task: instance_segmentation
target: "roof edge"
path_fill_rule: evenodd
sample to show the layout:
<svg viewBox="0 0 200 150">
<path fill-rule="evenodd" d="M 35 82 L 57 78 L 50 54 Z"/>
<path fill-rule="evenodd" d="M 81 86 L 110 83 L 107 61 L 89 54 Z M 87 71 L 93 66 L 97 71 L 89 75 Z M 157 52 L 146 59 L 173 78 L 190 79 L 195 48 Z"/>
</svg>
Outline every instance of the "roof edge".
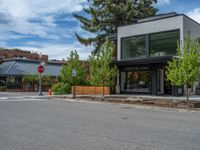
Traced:
<svg viewBox="0 0 200 150">
<path fill-rule="evenodd" d="M 157 18 L 149 20 L 138 22 L 136 22 L 126 25 L 119 26 L 119 28 L 124 28 L 122 27 L 130 26 L 138 24 L 140 24 L 153 21 L 161 20 L 175 17 L 179 17 L 182 16 L 187 18 L 193 22 L 199 25 L 200 27 L 200 23 L 199 23 L 190 17 L 184 14 L 179 14 L 175 13 L 178 15 L 171 15 L 161 18 Z M 172 13 L 174 13 L 173 11 Z M 170 14 L 169 12 L 168 14 Z"/>
</svg>

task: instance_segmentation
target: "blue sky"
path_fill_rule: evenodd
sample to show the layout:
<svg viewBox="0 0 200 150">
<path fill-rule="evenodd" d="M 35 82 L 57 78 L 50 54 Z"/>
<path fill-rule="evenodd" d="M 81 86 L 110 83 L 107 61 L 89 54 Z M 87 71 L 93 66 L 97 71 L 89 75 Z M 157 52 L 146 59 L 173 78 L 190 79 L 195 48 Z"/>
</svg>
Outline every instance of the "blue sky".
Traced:
<svg viewBox="0 0 200 150">
<path fill-rule="evenodd" d="M 88 3 L 87 0 L 0 0 L 0 47 L 7 48 L 18 48 L 26 50 L 34 51 L 39 53 L 48 54 L 51 59 L 59 59 L 66 58 L 71 50 L 77 50 L 79 54 L 81 59 L 87 59 L 88 55 L 90 55 L 91 47 L 86 47 L 79 44 L 75 37 L 75 32 L 86 36 L 90 35 L 85 31 L 81 30 L 80 25 L 72 16 L 72 12 L 76 12 L 81 13 L 83 7 L 87 7 Z M 183 13 L 189 16 L 195 20 L 200 23 L 200 0 L 158 0 L 158 4 L 155 6 L 159 8 L 159 13 L 165 13 L 174 11 L 179 13 Z"/>
</svg>

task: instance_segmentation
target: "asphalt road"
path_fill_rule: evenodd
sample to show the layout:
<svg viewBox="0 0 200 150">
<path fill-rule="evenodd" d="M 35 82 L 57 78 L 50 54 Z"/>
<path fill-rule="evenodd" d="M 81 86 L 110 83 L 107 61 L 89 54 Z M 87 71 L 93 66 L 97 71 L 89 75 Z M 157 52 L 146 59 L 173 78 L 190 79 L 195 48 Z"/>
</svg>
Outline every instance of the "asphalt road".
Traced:
<svg viewBox="0 0 200 150">
<path fill-rule="evenodd" d="M 138 108 L 130 105 L 108 104 L 84 102 L 79 102 L 55 100 L 40 100 L 17 98 L 4 98 L 5 99 L 0 99 L 0 150 L 200 150 L 200 112 L 185 112 L 162 110 L 157 110 Z"/>
</svg>

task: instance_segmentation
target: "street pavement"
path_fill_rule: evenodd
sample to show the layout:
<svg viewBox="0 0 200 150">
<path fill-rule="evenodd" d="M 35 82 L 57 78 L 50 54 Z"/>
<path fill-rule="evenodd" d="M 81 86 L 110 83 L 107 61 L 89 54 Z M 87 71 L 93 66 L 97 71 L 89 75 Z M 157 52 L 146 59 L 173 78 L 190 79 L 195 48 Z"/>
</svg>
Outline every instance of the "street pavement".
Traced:
<svg viewBox="0 0 200 150">
<path fill-rule="evenodd" d="M 200 112 L 190 111 L 179 111 L 156 109 L 140 108 L 131 105 L 111 104 L 96 102 L 89 102 L 66 100 L 54 100 L 26 98 L 21 95 L 14 96 L 2 95 L 0 93 L 0 150 L 200 150 Z"/>
<path fill-rule="evenodd" d="M 7 99 L 10 98 L 15 97 L 13 98 L 18 97 L 22 97 L 33 96 L 37 96 L 38 94 L 38 92 L 0 92 L 0 99 L 7 98 Z M 47 92 L 43 92 L 43 95 L 47 95 Z"/>
</svg>

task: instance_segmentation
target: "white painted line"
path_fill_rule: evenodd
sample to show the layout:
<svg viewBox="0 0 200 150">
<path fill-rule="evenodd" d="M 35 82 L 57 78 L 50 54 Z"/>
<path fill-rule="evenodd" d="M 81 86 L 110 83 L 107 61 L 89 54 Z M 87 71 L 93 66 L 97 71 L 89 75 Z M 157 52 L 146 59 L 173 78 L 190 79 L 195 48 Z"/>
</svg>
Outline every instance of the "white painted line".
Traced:
<svg viewBox="0 0 200 150">
<path fill-rule="evenodd" d="M 33 101 L 47 101 L 47 99 L 14 99 L 16 100 L 12 99 L 14 100 L 9 99 L 11 100 L 8 99 L 6 100 L 0 100 L 0 102 L 20 102 Z"/>
<path fill-rule="evenodd" d="M 0 100 L 4 100 L 9 98 L 8 97 L 0 97 Z"/>
</svg>

